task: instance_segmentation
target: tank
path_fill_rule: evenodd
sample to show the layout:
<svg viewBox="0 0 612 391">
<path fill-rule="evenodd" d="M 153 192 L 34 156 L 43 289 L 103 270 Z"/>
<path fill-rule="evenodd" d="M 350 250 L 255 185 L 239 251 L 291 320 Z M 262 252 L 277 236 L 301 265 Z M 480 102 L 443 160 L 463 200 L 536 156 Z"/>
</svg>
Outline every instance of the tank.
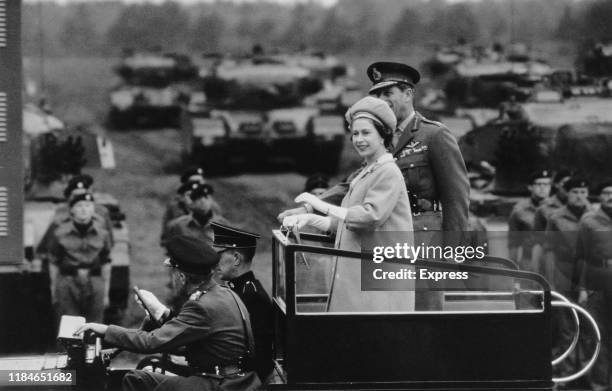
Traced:
<svg viewBox="0 0 612 391">
<path fill-rule="evenodd" d="M 589 179 L 594 186 L 612 174 L 609 169 L 612 149 L 612 99 L 600 96 L 576 96 L 563 99 L 549 91 L 542 91 L 541 96 L 550 98 L 536 101 L 506 103 L 500 110 L 497 118 L 467 133 L 458 140 L 470 174 L 471 182 L 475 188 L 471 195 L 473 208 L 478 215 L 492 214 L 506 216 L 519 196 L 526 196 L 529 174 L 539 169 L 569 169 Z M 596 88 L 572 87 L 573 92 L 598 90 Z"/>
<path fill-rule="evenodd" d="M 325 81 L 306 68 L 275 57 L 254 56 L 249 58 L 222 60 L 202 75 L 201 90 L 192 95 L 189 106 L 182 118 L 183 152 L 185 161 L 203 165 L 208 173 L 227 172 L 240 165 L 244 167 L 256 167 L 274 161 L 289 161 L 297 166 L 299 170 L 332 173 L 337 171 L 345 134 L 344 118 L 338 114 L 337 107 L 313 98 L 325 89 Z"/>
<path fill-rule="evenodd" d="M 135 127 L 151 127 L 176 126 L 179 122 L 181 105 L 186 104 L 189 98 L 190 84 L 197 75 L 197 67 L 193 65 L 190 58 L 184 55 L 174 54 L 162 54 L 141 53 L 130 55 L 122 59 L 120 63 L 114 70 L 122 81 L 110 93 L 110 108 L 108 116 L 109 125 L 115 128 L 120 129 Z"/>
<path fill-rule="evenodd" d="M 56 209 L 65 207 L 63 191 L 69 177 L 78 174 L 83 169 L 114 168 L 114 156 L 111 141 L 84 128 L 67 128 L 61 120 L 44 110 L 28 103 L 24 108 L 23 134 L 24 142 L 24 161 L 26 169 L 26 185 L 24 201 L 24 252 L 32 284 L 31 288 L 36 292 L 33 297 L 41 313 L 51 309 L 48 285 L 47 265 L 41 260 L 37 259 L 35 250 L 54 218 Z M 119 203 L 113 195 L 102 192 L 94 192 L 96 203 L 107 209 L 112 224 L 113 246 L 111 250 L 111 274 L 110 305 L 106 313 L 107 320 L 116 322 L 120 321 L 126 308 L 129 294 L 129 265 L 130 261 L 129 230 Z"/>
<path fill-rule="evenodd" d="M 586 75 L 598 78 L 607 78 L 612 77 L 612 43 L 608 42 L 609 43 L 597 43 L 584 52 L 578 61 L 578 67 Z"/>
</svg>

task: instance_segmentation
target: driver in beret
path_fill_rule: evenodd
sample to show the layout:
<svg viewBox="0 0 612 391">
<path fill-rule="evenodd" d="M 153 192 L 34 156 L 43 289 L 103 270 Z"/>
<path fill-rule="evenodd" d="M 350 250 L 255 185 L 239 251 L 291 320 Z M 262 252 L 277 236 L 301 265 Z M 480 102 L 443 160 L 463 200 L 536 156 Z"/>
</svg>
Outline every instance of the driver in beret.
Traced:
<svg viewBox="0 0 612 391">
<path fill-rule="evenodd" d="M 219 254 L 202 239 L 177 234 L 167 241 L 168 259 L 163 263 L 172 269 L 177 288 L 190 297 L 175 315 L 150 292 L 140 289 L 141 300 L 149 312 L 142 329 L 129 329 L 114 325 L 88 323 L 80 327 L 75 334 L 81 334 L 90 331 L 102 337 L 105 344 L 138 353 L 176 353 L 181 347 L 189 366 L 184 376 L 173 376 L 140 370 L 134 370 L 125 375 L 122 386 L 124 390 L 253 390 L 258 389 L 261 383 L 255 372 L 251 370 L 249 360 L 255 347 L 248 311 L 238 296 L 230 289 L 216 283 L 212 274 L 220 258 Z M 162 325 L 156 328 L 154 323 Z"/>
</svg>

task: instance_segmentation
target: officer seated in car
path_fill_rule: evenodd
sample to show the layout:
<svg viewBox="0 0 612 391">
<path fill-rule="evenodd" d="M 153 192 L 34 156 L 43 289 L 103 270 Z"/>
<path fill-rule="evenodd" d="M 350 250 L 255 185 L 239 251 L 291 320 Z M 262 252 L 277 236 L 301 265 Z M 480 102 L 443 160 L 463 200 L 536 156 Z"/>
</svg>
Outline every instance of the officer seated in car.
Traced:
<svg viewBox="0 0 612 391">
<path fill-rule="evenodd" d="M 168 240 L 167 247 L 169 258 L 163 263 L 172 268 L 177 287 L 190 297 L 175 315 L 150 292 L 141 290 L 141 297 L 150 314 L 162 325 L 157 328 L 150 321 L 141 329 L 127 329 L 120 326 L 88 323 L 79 328 L 75 334 L 81 334 L 89 330 L 103 338 L 104 343 L 121 349 L 140 353 L 175 352 L 182 347 L 191 372 L 183 376 L 173 376 L 139 370 L 132 371 L 123 378 L 123 389 L 131 390 L 255 390 L 261 385 L 257 376 L 249 367 L 254 345 L 248 311 L 238 296 L 230 289 L 216 283 L 212 273 L 219 261 L 219 255 L 202 239 L 177 234 Z"/>
</svg>

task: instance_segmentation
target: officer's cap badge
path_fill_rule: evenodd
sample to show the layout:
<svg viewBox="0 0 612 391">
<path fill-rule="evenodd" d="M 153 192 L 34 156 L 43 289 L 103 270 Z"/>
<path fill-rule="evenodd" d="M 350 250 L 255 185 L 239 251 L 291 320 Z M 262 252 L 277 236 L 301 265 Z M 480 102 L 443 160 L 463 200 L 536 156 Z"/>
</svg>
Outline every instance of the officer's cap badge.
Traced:
<svg viewBox="0 0 612 391">
<path fill-rule="evenodd" d="M 372 68 L 372 76 L 373 80 L 377 82 L 381 80 L 382 78 L 382 74 L 376 68 Z"/>
</svg>

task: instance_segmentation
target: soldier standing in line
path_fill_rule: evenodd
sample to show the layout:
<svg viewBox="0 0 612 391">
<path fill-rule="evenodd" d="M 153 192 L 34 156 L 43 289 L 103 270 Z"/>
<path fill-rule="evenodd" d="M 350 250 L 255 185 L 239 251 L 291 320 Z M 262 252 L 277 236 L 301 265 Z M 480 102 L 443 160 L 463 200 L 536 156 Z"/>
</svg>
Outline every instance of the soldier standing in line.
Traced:
<svg viewBox="0 0 612 391">
<path fill-rule="evenodd" d="M 578 297 L 576 283 L 578 279 L 574 274 L 577 270 L 576 249 L 578 228 L 581 217 L 591 209 L 588 199 L 588 182 L 579 178 L 572 178 L 564 183 L 564 189 L 567 195 L 567 201 L 566 205 L 552 212 L 548 219 L 545 235 L 544 256 L 544 265 L 545 275 L 555 290 L 575 301 Z M 555 332 L 553 344 L 553 350 L 560 354 L 570 344 L 575 331 L 569 313 L 562 311 L 553 311 L 553 327 Z M 574 372 L 578 364 L 578 354 L 574 354 L 565 361 L 561 372 L 568 373 Z"/>
<path fill-rule="evenodd" d="M 213 231 L 211 225 L 212 220 L 225 220 L 220 216 L 216 215 L 213 210 L 213 201 L 212 196 L 214 191 L 211 185 L 207 184 L 200 184 L 192 181 L 186 191 L 190 201 L 188 214 L 179 217 L 169 222 L 165 231 L 162 237 L 161 243 L 164 247 L 166 242 L 170 237 L 177 235 L 187 235 L 201 238 L 211 244 L 213 240 Z"/>
<path fill-rule="evenodd" d="M 102 321 L 104 309 L 109 303 L 110 275 L 110 236 L 103 226 L 94 218 L 94 199 L 90 193 L 83 193 L 72 196 L 69 202 L 71 216 L 70 220 L 59 223 L 50 235 L 44 256 L 48 257 L 49 263 L 50 284 L 52 301 L 57 307 L 59 315 L 80 315 L 91 321 Z"/>
<path fill-rule="evenodd" d="M 64 191 L 64 196 L 66 200 L 66 204 L 60 204 L 55 211 L 51 223 L 43 235 L 37 247 L 37 252 L 41 254 L 46 253 L 49 243 L 50 237 L 58 225 L 71 220 L 70 206 L 67 204 L 71 197 L 80 194 L 91 192 L 91 188 L 93 184 L 93 179 L 90 175 L 84 174 L 74 176 L 70 179 Z M 114 242 L 113 240 L 112 223 L 108 210 L 105 206 L 95 203 L 93 219 L 103 226 L 109 234 L 111 248 Z"/>
<path fill-rule="evenodd" d="M 415 243 L 454 245 L 460 244 L 468 227 L 469 185 L 465 164 L 455 137 L 448 128 L 439 122 L 428 120 L 414 109 L 415 88 L 420 79 L 420 73 L 415 69 L 405 64 L 393 62 L 378 62 L 370 65 L 367 70 L 367 74 L 373 84 L 368 93 L 387 102 L 397 117 L 398 126 L 393 136 L 392 153 L 403 175 L 408 190 L 413 216 L 413 226 L 415 233 Z M 434 292 L 426 292 L 427 287 L 422 280 L 417 280 L 416 310 L 441 310 L 442 295 Z M 351 177 L 345 181 L 336 185 L 319 197 L 328 203 L 339 204 L 347 192 Z M 282 222 L 285 216 L 312 212 L 307 206 L 284 211 L 277 218 Z M 444 230 L 444 236 L 433 234 Z M 353 175 L 357 175 L 361 172 L 357 170 Z"/>
<path fill-rule="evenodd" d="M 534 234 L 533 241 L 534 241 L 531 254 L 532 260 L 539 268 L 537 271 L 541 274 L 545 274 L 545 270 L 543 270 L 543 256 L 544 232 L 547 226 L 547 222 L 552 212 L 564 206 L 567 200 L 567 195 L 563 187 L 564 183 L 571 178 L 571 172 L 568 170 L 561 170 L 555 173 L 552 183 L 552 195 L 541 202 L 540 206 L 536 210 L 534 217 L 533 230 Z"/>
<path fill-rule="evenodd" d="M 190 213 L 189 205 L 191 204 L 191 200 L 189 196 L 191 190 L 191 186 L 195 183 L 200 184 L 207 184 L 203 169 L 198 167 L 194 167 L 187 170 L 181 175 L 180 180 L 181 184 L 177 190 L 177 192 L 169 201 L 162 219 L 162 232 L 161 236 L 164 237 L 169 223 L 175 219 Z M 210 195 L 211 204 L 211 208 L 215 214 L 220 215 L 221 211 L 219 206 Z"/>
<path fill-rule="evenodd" d="M 273 341 L 273 310 L 271 300 L 260 282 L 255 276 L 251 268 L 257 245 L 257 240 L 260 236 L 255 234 L 213 222 L 214 238 L 213 247 L 219 253 L 221 258 L 216 270 L 218 278 L 227 282 L 228 286 L 240 297 L 249 311 L 255 344 L 254 369 L 264 384 L 271 374 L 273 367 L 272 345 Z"/>
<path fill-rule="evenodd" d="M 610 390 L 612 383 L 612 239 L 612 179 L 608 179 L 597 188 L 601 205 L 599 209 L 587 213 L 581 218 L 578 229 L 577 258 L 580 262 L 579 267 L 579 303 L 586 306 L 586 308 L 596 321 L 601 333 L 601 349 L 598 357 L 589 374 L 589 381 L 593 390 Z"/>
<path fill-rule="evenodd" d="M 190 236 L 200 239 L 209 244 L 212 244 L 214 235 L 213 229 L 211 224 L 214 219 L 222 222 L 226 221 L 220 216 L 216 216 L 212 209 L 212 199 L 213 189 L 211 185 L 207 184 L 200 184 L 196 182 L 187 182 L 189 189 L 186 191 L 189 195 L 190 202 L 189 207 L 190 213 L 170 221 L 161 239 L 161 245 L 165 248 L 169 239 L 174 236 L 181 235 Z M 171 293 L 168 300 L 171 304 L 173 309 L 178 309 L 185 301 L 186 297 L 172 295 L 176 290 L 169 286 Z M 173 279 L 169 279 L 170 286 Z"/>
<path fill-rule="evenodd" d="M 228 288 L 217 284 L 213 278 L 213 271 L 219 261 L 219 255 L 203 240 L 187 236 L 178 235 L 170 238 L 167 244 L 169 258 L 163 263 L 172 268 L 177 290 L 188 299 L 181 309 L 173 313 L 150 292 L 141 290 L 141 297 L 152 316 L 162 324 L 157 329 L 150 318 L 146 318 L 142 329 L 127 329 L 119 326 L 94 323 L 86 323 L 75 334 L 91 331 L 103 337 L 104 343 L 126 350 L 139 353 L 150 353 L 173 352 L 184 347 L 184 353 L 188 364 L 183 375 L 176 376 L 140 370 L 132 370 L 124 376 L 122 385 L 124 390 L 136 391 L 153 390 L 159 391 L 186 390 L 210 391 L 214 390 L 237 391 L 258 390 L 261 383 L 250 367 L 249 359 L 253 350 L 253 339 L 248 311 L 237 295 Z"/>
<path fill-rule="evenodd" d="M 513 208 L 508 220 L 509 234 L 508 243 L 510 259 L 517 262 L 521 269 L 538 272 L 539 268 L 532 256 L 531 252 L 534 244 L 532 240 L 533 236 L 535 213 L 542 201 L 548 197 L 551 189 L 551 178 L 550 171 L 543 170 L 532 173 L 528 187 L 530 194 L 529 198 L 518 202 Z"/>
</svg>

